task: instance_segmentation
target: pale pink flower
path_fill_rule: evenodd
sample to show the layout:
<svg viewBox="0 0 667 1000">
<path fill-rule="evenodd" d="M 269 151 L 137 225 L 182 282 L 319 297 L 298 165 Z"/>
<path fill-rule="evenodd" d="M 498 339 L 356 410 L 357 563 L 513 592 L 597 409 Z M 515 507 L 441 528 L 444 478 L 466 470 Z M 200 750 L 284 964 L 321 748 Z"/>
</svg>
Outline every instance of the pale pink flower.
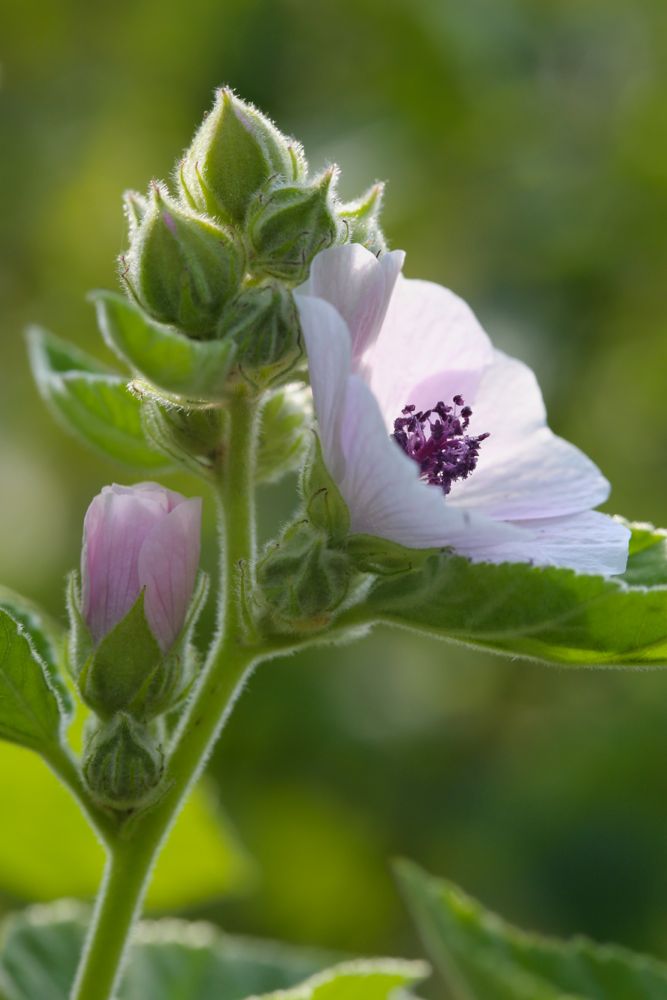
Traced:
<svg viewBox="0 0 667 1000">
<path fill-rule="evenodd" d="M 146 482 L 127 487 L 115 484 L 105 487 L 92 501 L 85 516 L 81 567 L 82 589 L 82 613 L 96 644 L 130 611 L 143 590 L 145 614 L 148 624 L 163 652 L 167 652 L 182 629 L 195 584 L 200 551 L 201 498 L 188 499 L 155 483 Z"/>
<path fill-rule="evenodd" d="M 567 567 L 587 573 L 616 574 L 626 569 L 629 531 L 621 523 L 593 509 L 608 498 L 609 484 L 591 460 L 548 428 L 543 400 L 534 375 L 525 364 L 495 349 L 467 304 L 446 288 L 426 281 L 405 279 L 400 273 L 404 255 L 399 250 L 376 258 L 358 244 L 326 249 L 314 260 L 309 280 L 298 289 L 297 300 L 309 362 L 311 384 L 325 462 L 350 510 L 352 531 L 382 537 L 410 547 L 448 547 L 477 561 L 518 561 Z"/>
</svg>

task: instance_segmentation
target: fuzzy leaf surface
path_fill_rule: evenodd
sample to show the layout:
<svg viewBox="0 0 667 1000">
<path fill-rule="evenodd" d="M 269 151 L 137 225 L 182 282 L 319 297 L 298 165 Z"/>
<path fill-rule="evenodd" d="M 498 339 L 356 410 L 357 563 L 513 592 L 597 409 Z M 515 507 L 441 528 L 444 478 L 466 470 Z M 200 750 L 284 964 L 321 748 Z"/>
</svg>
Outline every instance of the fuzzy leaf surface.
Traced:
<svg viewBox="0 0 667 1000">
<path fill-rule="evenodd" d="M 64 713 L 61 703 L 49 678 L 47 667 L 39 656 L 24 627 L 5 610 L 0 609 L 0 738 L 29 748 L 48 755 L 49 750 L 60 743 L 61 730 Z"/>
<path fill-rule="evenodd" d="M 453 996 L 468 1000 L 631 1000 L 665 1000 L 667 996 L 667 965 L 642 955 L 614 946 L 600 946 L 582 938 L 560 941 L 522 932 L 486 910 L 451 883 L 433 878 L 411 863 L 401 862 L 398 866 L 399 881 L 428 951 L 441 972 Z"/>
<path fill-rule="evenodd" d="M 207 923 L 190 924 L 177 920 L 140 923 L 135 936 L 126 974 L 117 1000 L 183 1000 L 190 997 L 205 1000 L 240 1000 L 251 995 L 289 987 L 322 968 L 327 960 L 322 954 L 228 936 Z M 9 1000 L 67 1000 L 84 939 L 88 911 L 72 903 L 59 903 L 48 907 L 34 907 L 9 919 L 4 926 L 5 941 L 0 966 Z M 316 994 L 323 997 L 358 1000 L 357 994 Z M 371 993 L 367 1000 L 383 997 L 387 994 Z"/>
<path fill-rule="evenodd" d="M 138 307 L 121 295 L 111 292 L 97 291 L 91 297 L 96 306 L 100 329 L 107 344 L 130 366 L 155 386 L 170 394 L 188 399 L 214 402 L 224 397 L 228 373 L 235 359 L 235 346 L 231 339 L 203 341 L 191 339 L 172 328 L 149 320 Z"/>
<path fill-rule="evenodd" d="M 128 390 L 126 378 L 110 370 L 63 340 L 39 328 L 32 328 L 28 334 L 29 355 L 34 378 L 41 394 L 57 421 L 81 440 L 102 454 L 131 467 L 152 472 L 170 469 L 169 463 L 148 441 L 142 428 L 140 402 Z"/>
<path fill-rule="evenodd" d="M 629 562 L 625 577 L 613 578 L 581 575 L 567 569 L 534 567 L 524 563 L 484 564 L 434 550 L 417 562 L 414 570 L 379 580 L 370 591 L 364 610 L 374 620 L 510 654 L 571 665 L 656 666 L 667 664 L 667 549 L 664 533 L 640 524 L 634 527 Z M 419 553 L 405 549 L 406 559 Z M 396 559 L 395 544 L 387 554 Z"/>
</svg>

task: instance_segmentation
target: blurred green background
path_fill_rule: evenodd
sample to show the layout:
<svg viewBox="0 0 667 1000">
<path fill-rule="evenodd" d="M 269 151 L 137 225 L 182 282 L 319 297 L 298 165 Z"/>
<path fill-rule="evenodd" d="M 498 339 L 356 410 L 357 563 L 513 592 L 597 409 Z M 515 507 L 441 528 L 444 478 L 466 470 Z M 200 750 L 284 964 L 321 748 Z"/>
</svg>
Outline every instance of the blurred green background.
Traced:
<svg viewBox="0 0 667 1000">
<path fill-rule="evenodd" d="M 52 424 L 29 377 L 21 333 L 27 322 L 38 322 L 103 357 L 85 291 L 115 285 L 115 258 L 124 248 L 121 191 L 169 174 L 220 83 L 229 83 L 304 142 L 311 164 L 340 163 L 343 195 L 351 197 L 376 178 L 388 179 L 385 229 L 392 245 L 408 250 L 406 273 L 447 283 L 470 301 L 498 345 L 526 359 L 539 372 L 554 428 L 586 450 L 613 481 L 611 511 L 667 523 L 667 60 L 667 7 L 662 0 L 336 0 L 201 0 L 92 4 L 77 0 L 4 0 L 0 14 L 2 181 L 0 185 L 2 362 L 0 372 L 0 579 L 62 616 L 64 575 L 78 559 L 82 515 L 92 495 L 108 480 L 127 481 L 127 473 L 84 451 Z M 450 878 L 520 924 L 562 934 L 580 932 L 667 954 L 667 674 L 563 671 L 385 632 L 361 643 L 264 666 L 243 696 L 209 768 L 227 813 L 256 868 L 253 879 L 236 879 L 235 893 L 185 911 L 218 920 L 226 929 L 360 952 L 406 953 L 418 950 L 389 871 L 389 858 L 403 854 Z M 292 482 L 263 494 L 262 517 L 266 536 L 290 510 Z M 0 897 L 6 909 L 47 888 L 23 888 L 0 872 Z M 0 851 L 7 850 L 21 806 L 3 800 Z M 215 562 L 209 519 L 205 563 Z M 169 862 L 177 879 L 178 853 Z"/>
</svg>

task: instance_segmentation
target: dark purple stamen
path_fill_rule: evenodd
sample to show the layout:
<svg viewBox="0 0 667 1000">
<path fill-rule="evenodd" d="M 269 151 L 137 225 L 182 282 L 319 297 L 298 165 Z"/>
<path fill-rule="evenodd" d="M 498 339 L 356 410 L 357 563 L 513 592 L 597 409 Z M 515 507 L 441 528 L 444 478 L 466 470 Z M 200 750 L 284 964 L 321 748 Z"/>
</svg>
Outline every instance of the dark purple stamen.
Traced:
<svg viewBox="0 0 667 1000">
<path fill-rule="evenodd" d="M 408 405 L 402 411 L 402 416 L 395 420 L 393 438 L 410 458 L 419 465 L 422 479 L 431 484 L 440 486 L 445 495 L 449 494 L 454 481 L 467 478 L 476 468 L 481 442 L 490 436 L 488 432 L 475 436 L 466 434 L 472 412 L 471 408 L 465 405 L 462 395 L 455 395 L 450 406 L 441 401 L 426 411 L 416 411 L 415 405 Z"/>
</svg>

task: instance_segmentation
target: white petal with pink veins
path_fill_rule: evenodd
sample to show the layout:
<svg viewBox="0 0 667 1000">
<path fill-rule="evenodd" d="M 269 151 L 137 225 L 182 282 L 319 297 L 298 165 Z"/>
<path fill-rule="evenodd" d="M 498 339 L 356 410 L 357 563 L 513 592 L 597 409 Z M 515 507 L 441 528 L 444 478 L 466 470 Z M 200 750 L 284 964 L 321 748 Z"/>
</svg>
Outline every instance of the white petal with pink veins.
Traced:
<svg viewBox="0 0 667 1000">
<path fill-rule="evenodd" d="M 493 349 L 490 341 L 469 306 L 451 291 L 430 282 L 406 279 L 399 276 L 380 334 L 364 359 L 369 371 L 368 381 L 378 400 L 387 425 L 397 417 L 405 405 L 412 402 L 411 395 L 426 380 L 438 372 L 447 372 L 453 369 L 471 372 L 483 370 L 493 359 Z"/>
</svg>

